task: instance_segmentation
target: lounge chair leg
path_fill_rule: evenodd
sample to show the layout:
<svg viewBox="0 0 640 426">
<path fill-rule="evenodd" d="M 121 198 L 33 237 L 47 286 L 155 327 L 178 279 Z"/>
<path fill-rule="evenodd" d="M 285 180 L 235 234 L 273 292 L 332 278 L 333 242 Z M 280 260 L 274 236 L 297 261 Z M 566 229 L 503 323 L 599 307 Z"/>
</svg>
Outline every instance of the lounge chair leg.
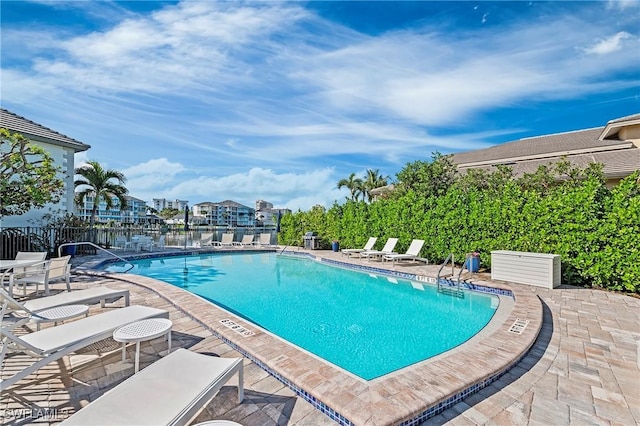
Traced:
<svg viewBox="0 0 640 426">
<path fill-rule="evenodd" d="M 242 402 L 244 398 L 244 384 L 243 386 L 244 380 L 243 364 L 242 362 L 239 366 L 238 377 L 239 382 L 238 385 L 238 403 Z"/>
</svg>

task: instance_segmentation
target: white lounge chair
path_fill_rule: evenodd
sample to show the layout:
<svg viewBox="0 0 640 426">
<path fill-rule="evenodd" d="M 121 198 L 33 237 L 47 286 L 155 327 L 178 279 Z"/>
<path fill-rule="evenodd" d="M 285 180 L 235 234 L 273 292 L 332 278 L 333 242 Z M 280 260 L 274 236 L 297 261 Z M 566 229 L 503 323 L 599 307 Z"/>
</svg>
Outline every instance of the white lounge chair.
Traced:
<svg viewBox="0 0 640 426">
<path fill-rule="evenodd" d="M 255 244 L 254 239 L 255 235 L 253 234 L 247 234 L 243 235 L 242 240 L 238 242 L 235 242 L 236 245 L 241 246 L 251 246 Z"/>
<path fill-rule="evenodd" d="M 57 258 L 54 258 L 48 261 L 43 261 L 44 269 L 37 268 L 33 270 L 25 272 L 24 277 L 14 280 L 14 284 L 21 285 L 23 286 L 23 294 L 26 295 L 26 287 L 29 285 L 35 285 L 37 294 L 39 285 L 42 284 L 46 295 L 50 295 L 49 284 L 51 281 L 63 279 L 65 280 L 68 292 L 70 289 L 70 282 L 71 266 L 69 262 L 72 256 L 68 255 Z"/>
<path fill-rule="evenodd" d="M 222 234 L 221 241 L 216 241 L 212 244 L 216 247 L 229 247 L 234 245 L 234 236 L 233 232 L 227 233 L 226 232 Z"/>
<path fill-rule="evenodd" d="M 7 293 L 0 288 L 0 303 L 2 307 L 0 311 L 4 323 L 6 318 L 6 320 L 14 321 L 13 328 L 28 322 L 34 317 L 37 319 L 39 312 L 66 305 L 83 304 L 90 304 L 101 302 L 101 306 L 104 307 L 107 300 L 112 300 L 124 298 L 125 306 L 129 306 L 130 298 L 128 290 L 114 290 L 107 287 L 98 286 L 69 292 L 63 292 L 55 295 L 28 300 L 22 303 L 15 300 Z M 8 313 L 10 317 L 5 317 Z"/>
<path fill-rule="evenodd" d="M 369 239 L 362 249 L 356 248 L 346 249 L 342 249 L 340 253 L 344 256 L 350 256 L 353 254 L 358 254 L 365 251 L 369 251 L 373 249 L 374 246 L 377 241 L 377 237 L 370 237 Z"/>
<path fill-rule="evenodd" d="M 421 261 L 428 262 L 427 259 L 421 258 L 419 256 L 422 248 L 425 242 L 424 240 L 418 240 L 414 239 L 407 250 L 406 253 L 402 254 L 394 253 L 396 254 L 387 254 L 382 256 L 383 261 L 392 261 L 393 265 L 397 261 L 407 260 L 414 261 Z"/>
<path fill-rule="evenodd" d="M 2 339 L 2 349 L 0 353 L 0 366 L 9 350 L 27 353 L 40 358 L 40 359 L 12 376 L 0 381 L 0 392 L 4 390 L 46 365 L 80 349 L 107 338 L 111 337 L 115 329 L 127 324 L 149 318 L 163 317 L 167 319 L 169 315 L 167 311 L 150 307 L 133 305 L 94 315 L 71 322 L 18 336 L 10 332 L 14 325 L 6 325 L 0 326 L 0 335 Z"/>
<path fill-rule="evenodd" d="M 242 401 L 244 396 L 243 377 L 243 358 L 221 358 L 197 353 L 181 348 L 157 361 L 112 389 L 61 423 L 66 426 L 77 425 L 87 426 L 98 425 L 188 425 L 234 374 L 238 373 L 238 403 Z"/>
<path fill-rule="evenodd" d="M 200 247 L 210 246 L 214 243 L 212 243 L 213 239 L 213 233 L 202 233 L 198 245 Z"/>
<path fill-rule="evenodd" d="M 261 233 L 258 240 L 257 245 L 261 247 L 276 247 L 276 245 L 271 244 L 271 233 Z"/>
<path fill-rule="evenodd" d="M 384 255 L 396 253 L 393 251 L 396 245 L 399 238 L 388 238 L 388 239 L 384 246 L 381 250 L 369 250 L 361 252 L 360 255 L 361 257 L 365 257 L 368 259 L 381 257 Z"/>
</svg>

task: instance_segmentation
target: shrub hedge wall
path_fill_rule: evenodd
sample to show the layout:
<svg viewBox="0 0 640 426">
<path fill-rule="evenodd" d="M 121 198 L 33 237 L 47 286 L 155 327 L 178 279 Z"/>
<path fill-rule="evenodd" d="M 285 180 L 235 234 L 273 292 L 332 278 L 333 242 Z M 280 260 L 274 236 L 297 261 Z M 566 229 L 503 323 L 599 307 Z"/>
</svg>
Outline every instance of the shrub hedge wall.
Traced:
<svg viewBox="0 0 640 426">
<path fill-rule="evenodd" d="M 323 239 L 324 247 L 328 248 L 332 240 L 339 240 L 341 247 L 362 247 L 370 235 L 378 237 L 377 247 L 382 247 L 388 237 L 399 237 L 396 252 L 405 252 L 413 238 L 426 240 L 422 255 L 434 263 L 441 263 L 452 251 L 457 259 L 463 259 L 466 253 L 479 251 L 483 267 L 490 268 L 490 252 L 494 250 L 508 250 L 560 254 L 562 259 L 563 283 L 640 293 L 640 173 L 636 172 L 611 189 L 606 188 L 602 175 L 595 169 L 569 172 L 569 178 L 550 186 L 548 178 L 533 180 L 531 175 L 517 180 L 507 175 L 489 177 L 485 175 L 474 183 L 462 178 L 455 181 L 443 195 L 421 195 L 411 189 L 400 191 L 392 197 L 370 203 L 349 201 L 341 205 L 336 203 L 327 210 L 318 206 L 306 212 L 300 211 L 282 217 L 279 244 L 302 246 L 304 231 L 316 231 Z"/>
</svg>

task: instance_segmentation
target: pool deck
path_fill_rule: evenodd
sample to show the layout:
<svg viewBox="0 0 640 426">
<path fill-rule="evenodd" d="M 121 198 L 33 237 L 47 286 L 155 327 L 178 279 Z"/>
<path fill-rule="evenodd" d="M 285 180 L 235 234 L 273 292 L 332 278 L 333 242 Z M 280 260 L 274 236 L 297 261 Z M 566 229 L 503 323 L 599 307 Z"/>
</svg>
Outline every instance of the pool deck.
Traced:
<svg viewBox="0 0 640 426">
<path fill-rule="evenodd" d="M 193 351 L 214 353 L 223 356 L 241 356 L 235 347 L 254 358 L 245 360 L 246 399 L 240 405 L 235 401 L 233 382 L 222 389 L 196 421 L 217 418 L 233 420 L 246 425 L 321 425 L 335 422 L 255 364 L 277 371 L 294 386 L 299 386 L 357 425 L 388 425 L 410 420 L 433 402 L 449 398 L 457 391 L 486 379 L 502 369 L 509 370 L 486 387 L 427 420 L 427 424 L 640 424 L 640 370 L 639 366 L 640 316 L 640 299 L 613 293 L 567 286 L 552 290 L 505 283 L 492 283 L 486 274 L 474 274 L 472 282 L 513 290 L 516 300 L 512 311 L 480 339 L 465 344 L 453 353 L 413 365 L 368 383 L 318 359 L 176 287 L 149 278 L 116 274 L 101 276 L 80 275 L 73 278 L 73 286 L 106 285 L 131 290 L 132 303 L 167 308 L 174 323 L 173 336 L 174 347 L 186 347 Z M 131 375 L 133 363 L 120 361 L 119 346 L 110 340 L 47 366 L 0 395 L 0 421 L 11 424 L 55 424 Z M 142 345 L 141 369 L 158 359 L 157 353 L 166 349 L 165 342 L 158 339 Z M 438 265 L 395 264 L 394 270 L 426 277 L 435 277 Z M 351 259 L 329 251 L 311 251 L 310 255 L 367 266 L 392 269 L 391 265 Z M 254 332 L 253 336 L 243 337 L 220 324 L 219 319 L 230 318 Z M 17 355 L 6 359 L 2 372 L 3 378 L 21 367 L 27 357 Z M 516 318 L 531 320 L 521 335 L 507 330 Z M 90 313 L 101 312 L 100 307 L 93 306 Z"/>
</svg>

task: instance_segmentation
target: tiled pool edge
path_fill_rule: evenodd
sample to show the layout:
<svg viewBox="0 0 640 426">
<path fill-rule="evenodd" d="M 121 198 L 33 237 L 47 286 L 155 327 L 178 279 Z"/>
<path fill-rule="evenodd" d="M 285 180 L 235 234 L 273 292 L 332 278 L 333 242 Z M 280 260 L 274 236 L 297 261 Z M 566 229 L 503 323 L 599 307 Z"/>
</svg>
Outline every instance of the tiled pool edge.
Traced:
<svg viewBox="0 0 640 426">
<path fill-rule="evenodd" d="M 77 272 L 83 275 L 86 275 L 113 279 L 119 281 L 125 282 L 131 285 L 139 286 L 154 292 L 165 299 L 175 308 L 184 314 L 190 317 L 217 338 L 247 358 L 270 375 L 275 378 L 317 409 L 339 424 L 345 426 L 355 426 L 355 424 L 339 413 L 312 395 L 289 380 L 257 358 L 252 354 L 222 334 L 200 319 L 195 315 L 159 292 L 158 289 L 137 280 L 135 275 L 123 275 L 102 271 L 98 271 L 87 268 L 82 268 Z M 146 277 L 141 277 L 145 280 L 150 280 L 179 289 L 179 287 L 172 286 L 161 281 Z M 105 262 L 99 262 L 102 264 L 112 262 L 109 260 Z M 193 296 L 200 298 L 200 296 L 189 293 Z M 137 260 L 145 257 L 136 257 Z M 131 257 L 130 260 L 136 260 Z"/>
<path fill-rule="evenodd" d="M 436 402 L 420 412 L 412 414 L 410 418 L 395 421 L 391 424 L 416 425 L 440 413 L 456 404 L 468 396 L 491 384 L 522 359 L 528 352 L 534 343 L 540 329 L 541 321 L 533 337 L 524 351 L 500 368 L 493 370 L 488 377 L 476 380 L 468 386 L 452 395 Z M 168 299 L 175 307 L 195 319 L 217 337 L 242 354 L 264 370 L 284 384 L 319 410 L 341 425 L 352 425 L 357 423 L 349 419 L 342 413 L 335 410 L 276 371 L 271 368 L 234 342 L 219 333 L 192 313 L 184 310 L 181 306 Z M 361 265 L 355 265 L 329 259 L 324 259 L 330 264 L 375 272 L 407 279 L 412 279 L 420 281 L 425 280 L 416 279 L 417 275 L 398 272 Z M 515 296 L 511 290 L 501 289 L 488 286 L 467 283 L 467 288 L 476 287 L 481 291 L 489 289 L 488 293 L 501 294 Z M 112 278 L 140 285 L 167 298 L 150 285 L 140 284 L 137 279 L 131 280 L 134 276 L 123 277 L 118 274 L 106 274 Z M 319 257 L 306 253 L 295 253 L 296 256 L 303 256 L 319 260 Z M 201 251 L 196 251 L 192 253 L 179 252 L 174 255 L 195 254 L 205 254 Z M 157 255 L 142 255 L 135 258 L 157 257 Z M 215 253 L 223 253 L 223 250 L 216 250 Z M 98 272 L 97 275 L 105 275 L 105 272 Z"/>
</svg>

